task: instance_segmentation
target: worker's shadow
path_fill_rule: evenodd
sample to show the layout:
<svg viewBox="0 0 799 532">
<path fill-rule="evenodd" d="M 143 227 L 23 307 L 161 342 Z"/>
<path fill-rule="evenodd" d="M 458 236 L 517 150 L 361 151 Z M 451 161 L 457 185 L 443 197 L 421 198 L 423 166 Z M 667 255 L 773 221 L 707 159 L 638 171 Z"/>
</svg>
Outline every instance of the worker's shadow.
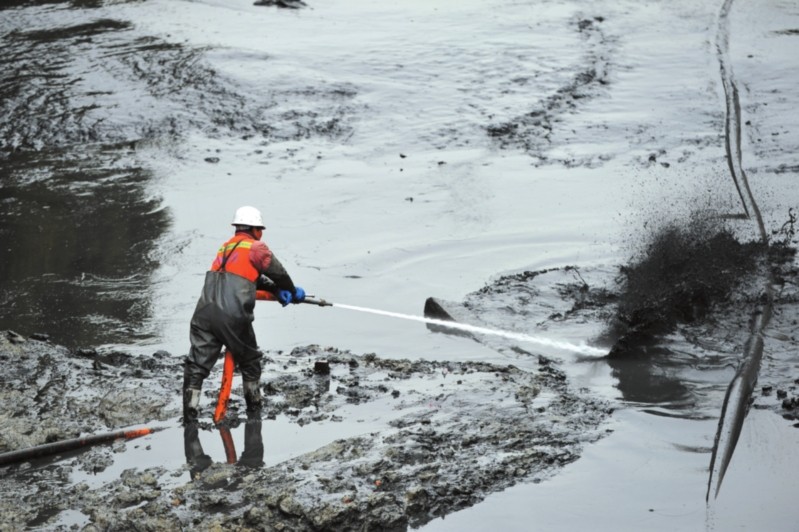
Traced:
<svg viewBox="0 0 799 532">
<path fill-rule="evenodd" d="M 250 420 L 245 423 L 244 436 L 244 449 L 238 460 L 232 435 L 228 426 L 219 426 L 219 432 L 223 442 L 226 458 L 226 463 L 251 468 L 259 468 L 263 466 L 264 449 L 262 435 L 262 420 Z M 214 462 L 212 458 L 204 452 L 199 436 L 199 427 L 197 423 L 190 423 L 184 427 L 184 448 L 187 463 L 190 467 L 191 478 L 194 479 Z"/>
</svg>

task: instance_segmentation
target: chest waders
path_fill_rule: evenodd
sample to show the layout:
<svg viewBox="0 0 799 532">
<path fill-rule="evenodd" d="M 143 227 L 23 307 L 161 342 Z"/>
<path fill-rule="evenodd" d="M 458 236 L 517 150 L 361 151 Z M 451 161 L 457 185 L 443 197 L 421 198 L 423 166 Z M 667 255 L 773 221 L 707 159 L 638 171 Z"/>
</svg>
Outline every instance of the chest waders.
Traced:
<svg viewBox="0 0 799 532">
<path fill-rule="evenodd" d="M 220 355 L 223 345 L 232 353 L 242 375 L 244 392 L 248 415 L 258 413 L 263 403 L 259 386 L 261 373 L 261 355 L 252 326 L 256 287 L 254 283 L 243 277 L 226 271 L 225 266 L 241 242 L 239 241 L 224 255 L 218 271 L 207 271 L 202 292 L 191 320 L 190 333 L 191 347 L 184 364 L 183 401 L 183 411 L 184 423 L 197 421 L 201 387 Z"/>
</svg>

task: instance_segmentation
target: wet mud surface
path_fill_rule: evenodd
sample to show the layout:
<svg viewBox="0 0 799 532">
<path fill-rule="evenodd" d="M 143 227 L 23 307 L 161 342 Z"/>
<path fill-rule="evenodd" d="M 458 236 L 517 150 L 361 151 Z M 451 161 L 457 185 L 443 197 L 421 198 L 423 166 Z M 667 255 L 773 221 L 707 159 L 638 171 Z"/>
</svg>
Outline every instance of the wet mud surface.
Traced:
<svg viewBox="0 0 799 532">
<path fill-rule="evenodd" d="M 206 58 L 209 50 L 149 34 L 130 21 L 104 17 L 114 12 L 98 7 L 96 14 L 79 10 L 72 13 L 61 6 L 18 12 L 20 20 L 4 17 L 0 63 L 7 73 L 7 80 L 0 87 L 0 110 L 6 118 L 0 128 L 0 153 L 47 149 L 87 143 L 118 144 L 123 142 L 134 148 L 137 142 L 162 143 L 181 138 L 193 131 L 202 130 L 207 135 L 258 135 L 268 140 L 297 139 L 319 134 L 326 135 L 346 134 L 347 129 L 340 117 L 323 117 L 313 106 L 284 112 L 276 102 L 284 97 L 279 90 L 257 91 L 218 72 Z M 307 88 L 302 92 L 305 97 L 333 98 L 345 102 L 355 94 L 345 87 Z M 346 107 L 342 105 L 338 112 L 344 116 Z"/>
<path fill-rule="evenodd" d="M 470 337 L 510 356 L 537 360 L 535 371 L 498 364 L 397 360 L 314 346 L 266 354 L 263 384 L 266 405 L 260 417 L 246 419 L 240 386 L 234 388 L 228 417 L 218 428 L 209 423 L 221 364 L 206 382 L 200 425 L 178 426 L 180 361 L 164 352 L 146 358 L 89 349 L 71 350 L 6 331 L 0 339 L 0 351 L 7 366 L 2 393 L 3 451 L 144 423 L 166 426 L 166 433 L 182 435 L 185 457 L 177 464 L 157 460 L 158 434 L 133 442 L 93 447 L 82 452 L 5 467 L 3 521 L 13 526 L 42 526 L 61 530 L 78 523 L 87 530 L 127 527 L 294 530 L 372 527 L 403 531 L 479 502 L 491 493 L 519 483 L 542 482 L 579 457 L 582 447 L 608 434 L 606 423 L 615 406 L 571 385 L 557 362 L 503 340 Z M 649 330 L 608 360 L 625 401 L 657 405 L 684 417 L 701 416 L 709 403 L 708 387 L 718 387 L 712 376 L 736 358 L 746 337 L 746 310 L 759 304 L 760 268 L 743 269 L 710 291 L 699 312 L 675 313 L 671 328 Z M 633 294 L 619 272 L 567 267 L 505 275 L 456 303 L 430 299 L 425 313 L 465 321 L 535 323 L 538 329 L 554 331 L 577 324 L 595 323 L 598 342 L 606 341 L 627 302 L 647 300 L 652 312 L 672 313 L 695 301 L 695 291 L 671 291 L 678 303 L 642 296 L 643 284 Z M 727 243 L 753 261 L 768 266 L 778 283 L 772 339 L 791 349 L 799 307 L 799 274 L 793 262 L 793 247 L 774 245 L 771 251 Z M 366 423 L 376 414 L 380 427 L 337 439 L 286 460 L 271 463 L 263 445 L 270 439 L 270 424 L 285 423 L 307 428 Z M 773 412 L 787 423 L 799 426 L 799 376 L 764 372 L 752 407 Z M 245 435 L 242 455 L 226 444 L 227 461 L 204 453 L 201 437 L 243 428 Z M 76 480 L 108 469 L 134 445 L 145 446 L 153 461 L 100 480 Z M 668 230 L 654 239 L 645 258 L 622 269 L 636 268 L 671 248 Z M 695 278 L 693 269 L 673 269 L 675 286 Z M 712 260 L 741 265 L 739 253 L 715 253 Z M 704 229 L 692 233 L 712 248 L 719 234 L 707 234 Z M 707 381 L 686 374 L 706 371 Z M 654 296 L 661 292 L 657 284 L 648 285 Z M 696 358 L 710 348 L 716 356 Z"/>
<path fill-rule="evenodd" d="M 626 6 L 569 4 L 565 10 L 503 14 L 531 22 L 506 49 L 494 41 L 519 22 L 468 37 L 494 46 L 477 51 L 446 31 L 434 54 L 427 47 L 400 54 L 393 35 L 326 56 L 297 28 L 289 48 L 275 42 L 208 37 L 206 29 L 151 31 L 146 7 L 130 19 L 132 2 L 17 0 L 0 5 L 0 113 L 0 249 L 11 257 L 0 261 L 0 319 L 1 339 L 0 452 L 143 424 L 162 429 L 140 440 L 98 446 L 1 469 L 0 530 L 33 529 L 407 529 L 476 505 L 494 492 L 550 479 L 580 458 L 586 445 L 603 440 L 617 406 L 681 420 L 716 420 L 726 384 L 737 370 L 768 282 L 773 290 L 773 315 L 763 336 L 765 354 L 751 408 L 768 412 L 781 424 L 799 427 L 798 280 L 793 224 L 766 220 L 770 242 L 757 241 L 735 207 L 730 224 L 688 218 L 646 237 L 640 253 L 605 264 L 576 237 L 564 212 L 590 218 L 606 207 L 537 199 L 560 181 L 576 184 L 562 192 L 569 202 L 602 190 L 589 184 L 587 169 L 608 169 L 589 177 L 620 189 L 631 183 L 608 174 L 642 172 L 634 186 L 649 191 L 660 179 L 678 189 L 677 211 L 691 201 L 688 182 L 702 182 L 718 207 L 730 180 L 720 147 L 732 134 L 748 138 L 726 154 L 745 164 L 761 204 L 790 208 L 791 195 L 775 199 L 796 172 L 790 80 L 795 63 L 773 59 L 772 49 L 752 49 L 746 61 L 727 50 L 730 40 L 737 45 L 742 28 L 724 24 L 720 49 L 708 45 L 718 6 L 664 10 L 647 20 L 631 16 Z M 267 404 L 259 419 L 246 419 L 240 387 L 234 387 L 229 419 L 217 428 L 209 423 L 221 367 L 205 382 L 202 424 L 180 427 L 180 354 L 160 351 L 142 357 L 104 348 L 103 344 L 133 343 L 139 352 L 164 333 L 154 294 L 167 283 L 195 291 L 183 268 L 199 259 L 186 250 L 213 230 L 207 219 L 183 233 L 170 230 L 200 207 L 203 179 L 245 189 L 277 182 L 280 200 L 272 209 L 309 248 L 305 272 L 335 270 L 328 281 L 363 279 L 363 298 L 398 296 L 397 285 L 379 283 L 417 267 L 423 281 L 450 266 L 442 255 L 463 255 L 473 267 L 497 263 L 496 277 L 456 302 L 433 298 L 440 316 L 504 330 L 529 331 L 603 346 L 614 355 L 597 363 L 566 352 L 559 358 L 507 340 L 470 335 L 466 338 L 492 350 L 492 362 L 413 360 L 312 345 L 266 354 L 263 389 Z M 395 254 L 372 262 L 357 252 L 326 255 L 325 241 L 352 236 L 352 246 L 380 252 L 368 236 L 359 241 L 352 228 L 374 223 L 375 243 L 415 218 L 425 220 L 422 233 L 403 237 L 408 256 L 436 248 L 397 275 Z M 725 126 L 714 84 L 717 67 L 692 58 L 704 55 L 717 60 L 744 96 Z M 574 373 L 608 365 L 613 393 L 580 387 Z M 314 7 L 292 0 L 259 2 L 261 13 L 309 13 Z M 169 180 L 184 171 L 171 205 L 154 192 L 165 165 Z M 180 295 L 166 305 L 167 322 L 191 307 Z M 270 444 L 283 437 L 301 450 L 271 456 Z M 524 241 L 504 263 L 490 256 L 517 242 L 521 231 Z M 796 40 L 794 27 L 769 32 L 769 39 Z M 306 201 L 320 211 L 298 223 L 298 209 Z M 401 222 L 384 230 L 381 216 L 393 209 Z M 512 507 L 523 530 L 536 518 Z M 691 452 L 709 454 L 709 440 L 697 439 Z M 233 448 L 230 434 L 245 436 L 241 456 Z M 258 78 L 236 64 L 279 74 Z M 514 210 L 548 212 L 539 218 L 514 216 Z M 528 259 L 539 266 L 500 274 Z M 684 49 L 657 42 L 662 37 L 675 42 L 687 37 Z M 320 203 L 305 195 L 309 186 L 319 186 Z M 560 38 L 554 52 L 546 46 L 550 33 Z M 526 222 L 553 226 L 539 234 Z M 390 203 L 393 194 L 414 216 Z M 507 164 L 519 154 L 524 170 Z M 646 497 L 627 493 L 633 507 Z M 545 173 L 554 166 L 578 173 Z M 223 439 L 224 454 L 208 445 Z M 537 188 L 520 186 L 545 176 Z M 195 2 L 197 12 L 215 2 Z M 339 193 L 352 180 L 354 193 Z M 322 360 L 330 373 L 313 369 Z M 558 511 L 574 510 L 569 500 Z"/>
<path fill-rule="evenodd" d="M 486 128 L 487 133 L 502 149 L 521 149 L 536 159 L 537 164 L 557 162 L 569 166 L 600 164 L 600 161 L 567 159 L 561 159 L 549 153 L 553 145 L 559 143 L 564 131 L 563 121 L 566 115 L 578 112 L 582 102 L 598 97 L 606 92 L 604 88 L 610 83 L 610 71 L 614 45 L 613 38 L 603 33 L 602 25 L 605 17 L 597 15 L 591 18 L 577 18 L 571 22 L 571 28 L 579 34 L 584 56 L 580 61 L 581 68 L 569 79 L 565 80 L 547 97 L 539 102 L 530 110 L 507 121 L 491 125 Z M 523 86 L 529 81 L 523 76 L 519 76 L 515 81 Z"/>
<path fill-rule="evenodd" d="M 519 482 L 540 482 L 578 458 L 584 445 L 603 437 L 611 406 L 571 387 L 555 363 L 542 357 L 535 372 L 494 364 L 392 360 L 311 346 L 266 356 L 263 389 L 268 401 L 260 419 L 246 419 L 240 387 L 234 387 L 229 415 L 218 429 L 209 423 L 218 371 L 208 380 L 202 405 L 204 421 L 181 430 L 177 425 L 180 367 L 174 358 L 159 352 L 148 358 L 88 350 L 70 351 L 43 340 L 26 339 L 12 332 L 3 332 L 0 351 L 8 367 L 0 396 L 5 428 L 0 446 L 6 451 L 137 424 L 174 425 L 172 432 L 183 432 L 186 460 L 181 464 L 159 463 L 156 436 L 133 442 L 94 447 L 75 454 L 4 467 L 2 521 L 12 528 L 37 525 L 59 530 L 79 521 L 85 530 L 126 528 L 263 529 L 271 530 L 350 529 L 372 526 L 388 530 L 405 530 L 481 501 L 486 495 Z M 271 423 L 286 422 L 302 427 L 353 421 L 346 409 L 360 406 L 380 412 L 380 430 L 335 440 L 312 451 L 273 465 L 264 465 L 264 438 L 268 443 Z M 199 435 L 228 430 L 245 424 L 244 452 L 236 463 L 220 463 L 203 452 Z M 126 446 L 146 445 L 153 464 L 139 464 L 98 485 L 96 480 L 76 482 L 78 475 L 99 475 L 126 451 Z M 329 373 L 313 371 L 318 361 L 326 362 Z"/>
<path fill-rule="evenodd" d="M 145 362 L 122 353 L 115 352 L 100 354 L 92 349 L 69 350 L 44 340 L 27 339 L 11 331 L 3 332 L 0 342 L 3 362 L 10 366 L 3 376 L 3 426 L 7 428 L 0 438 L 0 450 L 4 452 L 136 424 L 168 419 L 175 412 L 168 409 L 176 390 L 173 373 L 180 370 L 179 361 L 164 353 L 156 353 Z"/>
</svg>

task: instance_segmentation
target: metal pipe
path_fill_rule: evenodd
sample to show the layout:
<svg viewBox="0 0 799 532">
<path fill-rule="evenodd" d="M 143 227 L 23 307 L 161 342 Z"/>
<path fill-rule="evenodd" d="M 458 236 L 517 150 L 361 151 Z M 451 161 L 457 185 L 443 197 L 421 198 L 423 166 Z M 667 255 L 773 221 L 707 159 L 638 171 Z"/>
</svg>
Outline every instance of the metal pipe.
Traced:
<svg viewBox="0 0 799 532">
<path fill-rule="evenodd" d="M 54 454 L 72 451 L 98 444 L 110 442 L 120 439 L 133 439 L 153 433 L 158 429 L 145 428 L 140 429 L 126 430 L 109 433 L 88 436 L 45 444 L 25 449 L 21 449 L 0 454 L 0 466 L 34 459 Z"/>
</svg>

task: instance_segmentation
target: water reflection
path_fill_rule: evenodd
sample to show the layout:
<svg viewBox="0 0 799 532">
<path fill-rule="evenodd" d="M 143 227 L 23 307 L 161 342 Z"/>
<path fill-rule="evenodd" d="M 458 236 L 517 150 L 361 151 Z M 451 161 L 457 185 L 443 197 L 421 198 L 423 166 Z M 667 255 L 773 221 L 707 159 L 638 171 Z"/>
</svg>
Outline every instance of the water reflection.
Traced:
<svg viewBox="0 0 799 532">
<path fill-rule="evenodd" d="M 244 431 L 244 448 L 241 456 L 237 457 L 234 440 L 229 428 L 223 425 L 218 428 L 223 443 L 226 463 L 239 465 L 250 468 L 259 468 L 263 466 L 264 447 L 262 436 L 262 421 L 258 419 L 246 421 Z M 199 438 L 199 427 L 197 423 L 190 423 L 184 427 L 184 448 L 186 461 L 190 468 L 190 473 L 192 480 L 214 463 L 214 459 L 205 453 Z"/>
<path fill-rule="evenodd" d="M 608 357 L 607 362 L 611 369 L 611 374 L 616 380 L 616 386 L 625 401 L 635 403 L 671 405 L 671 407 L 688 408 L 693 405 L 690 390 L 684 381 L 685 376 L 680 374 L 675 368 L 669 368 L 663 363 L 669 360 L 670 353 L 667 349 L 650 347 L 634 354 L 629 352 L 624 357 Z"/>
<path fill-rule="evenodd" d="M 72 347 L 121 342 L 148 335 L 141 328 L 151 314 L 150 280 L 162 252 L 156 248 L 158 240 L 168 228 L 169 219 L 159 200 L 149 195 L 147 188 L 151 175 L 135 163 L 132 151 L 117 147 L 83 148 L 80 154 L 57 150 L 33 153 L 17 152 L 2 161 L 2 186 L 0 190 L 0 244 L 0 326 L 26 334 L 47 331 L 56 342 Z"/>
</svg>

